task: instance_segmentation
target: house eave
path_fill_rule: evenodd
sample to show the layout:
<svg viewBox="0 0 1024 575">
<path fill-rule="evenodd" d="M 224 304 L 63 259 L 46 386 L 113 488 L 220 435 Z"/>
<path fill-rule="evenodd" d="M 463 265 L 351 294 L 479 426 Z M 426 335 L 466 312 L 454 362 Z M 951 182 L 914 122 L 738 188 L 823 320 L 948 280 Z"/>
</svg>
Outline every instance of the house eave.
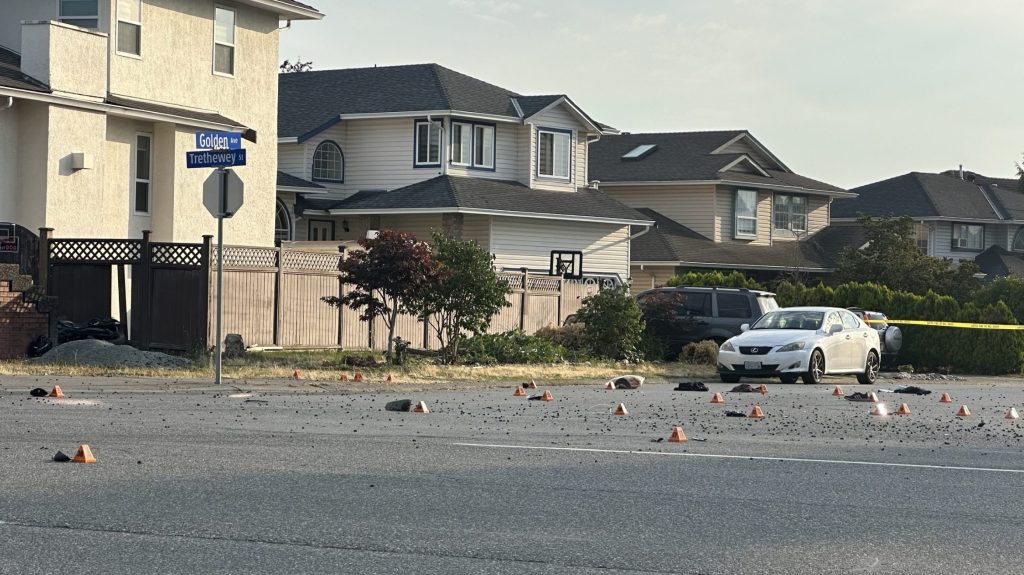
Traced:
<svg viewBox="0 0 1024 575">
<path fill-rule="evenodd" d="M 952 216 L 905 216 L 915 221 L 924 222 L 957 222 L 987 224 L 998 224 L 1015 225 L 1024 224 L 1024 220 L 1016 219 L 1004 219 L 967 218 Z M 859 218 L 853 217 L 832 217 L 829 222 L 844 223 L 857 223 Z M 871 216 L 872 218 L 895 217 L 905 217 L 895 214 L 891 216 Z"/>
<path fill-rule="evenodd" d="M 738 264 L 734 263 L 708 262 L 684 261 L 686 260 L 672 261 L 647 261 L 635 259 L 631 261 L 631 266 L 667 266 L 690 267 L 715 267 L 741 269 L 761 270 L 772 271 L 789 271 L 796 270 L 810 272 L 831 273 L 835 268 L 814 267 L 787 265 Z"/>
<path fill-rule="evenodd" d="M 630 187 L 653 186 L 661 187 L 680 186 L 726 185 L 746 188 L 755 187 L 761 189 L 789 192 L 795 192 L 827 196 L 834 198 L 855 198 L 859 196 L 855 192 L 824 190 L 777 184 L 770 184 L 724 179 L 717 180 L 684 180 L 652 181 L 601 181 L 599 188 L 614 187 Z"/>
<path fill-rule="evenodd" d="M 308 194 L 319 194 L 321 195 L 329 193 L 331 190 L 324 188 L 313 188 L 293 186 L 277 186 L 276 189 L 279 192 L 286 192 Z"/>
<path fill-rule="evenodd" d="M 264 9 L 278 14 L 282 19 L 289 20 L 323 20 L 324 14 L 312 8 L 306 8 L 275 0 L 236 0 L 240 3 Z"/>
<path fill-rule="evenodd" d="M 444 207 L 440 208 L 406 208 L 384 209 L 329 209 L 330 215 L 340 216 L 357 215 L 417 215 L 453 213 L 539 219 L 612 224 L 621 225 L 631 225 L 651 227 L 655 225 L 655 221 L 645 220 L 636 220 L 620 218 L 608 218 L 588 216 L 525 212 L 455 207 Z"/>
</svg>

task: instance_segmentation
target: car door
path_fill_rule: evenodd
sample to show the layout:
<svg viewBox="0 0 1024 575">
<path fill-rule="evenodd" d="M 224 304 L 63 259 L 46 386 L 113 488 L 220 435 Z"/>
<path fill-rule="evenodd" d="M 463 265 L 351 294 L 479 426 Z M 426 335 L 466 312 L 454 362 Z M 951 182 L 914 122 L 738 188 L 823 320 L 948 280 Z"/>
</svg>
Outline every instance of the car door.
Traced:
<svg viewBox="0 0 1024 575">
<path fill-rule="evenodd" d="M 856 369 L 865 365 L 869 346 L 869 334 L 865 325 L 851 312 L 844 311 L 840 313 L 844 327 L 844 332 L 847 336 L 845 340 L 850 342 L 849 353 L 850 369 Z"/>
<path fill-rule="evenodd" d="M 677 315 L 681 321 L 681 328 L 684 333 L 683 338 L 687 341 L 701 341 L 710 338 L 712 306 L 710 293 L 701 291 L 682 291 L 677 306 Z"/>
<path fill-rule="evenodd" d="M 830 372 L 842 371 L 850 369 L 852 353 L 850 351 L 850 344 L 849 335 L 838 312 L 833 311 L 828 313 L 822 326 L 826 335 L 822 337 L 820 344 L 825 353 L 826 370 Z M 832 334 L 832 330 L 835 325 L 842 327 L 841 331 Z"/>
<path fill-rule="evenodd" d="M 756 313 L 752 308 L 751 297 L 744 293 L 714 292 L 715 308 L 712 324 L 716 333 L 726 333 L 730 336 L 741 333 L 740 326 L 744 324 L 752 324 L 755 316 L 760 316 L 759 309 Z"/>
</svg>

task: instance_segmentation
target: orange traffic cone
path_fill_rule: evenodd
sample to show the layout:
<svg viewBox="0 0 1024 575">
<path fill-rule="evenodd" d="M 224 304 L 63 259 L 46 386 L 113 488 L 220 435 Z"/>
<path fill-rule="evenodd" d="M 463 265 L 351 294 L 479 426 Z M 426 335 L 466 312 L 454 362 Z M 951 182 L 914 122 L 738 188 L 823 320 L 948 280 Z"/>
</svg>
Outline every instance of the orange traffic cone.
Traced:
<svg viewBox="0 0 1024 575">
<path fill-rule="evenodd" d="M 841 387 L 837 385 L 833 391 L 831 395 L 839 397 L 844 396 L 844 392 Z"/>
<path fill-rule="evenodd" d="M 60 386 L 55 384 L 52 389 L 48 396 L 54 398 L 64 398 L 65 396 Z"/>
<path fill-rule="evenodd" d="M 711 403 L 715 404 L 719 404 L 724 403 L 724 400 L 721 393 L 720 392 L 716 392 L 713 396 L 710 402 Z"/>
<path fill-rule="evenodd" d="M 613 415 L 620 416 L 628 416 L 629 414 L 624 405 L 624 403 L 620 403 L 616 408 Z"/>
<path fill-rule="evenodd" d="M 93 455 L 88 444 L 80 444 L 77 452 L 71 461 L 77 463 L 96 463 L 97 461 Z"/>
<path fill-rule="evenodd" d="M 888 415 L 886 403 L 876 403 L 870 413 L 873 416 L 886 416 Z"/>
<path fill-rule="evenodd" d="M 688 439 L 680 426 L 676 426 L 673 430 L 672 433 L 668 439 L 669 442 L 687 442 Z"/>
<path fill-rule="evenodd" d="M 765 417 L 763 412 L 759 405 L 755 405 L 752 410 L 748 416 L 750 418 L 760 419 Z"/>
<path fill-rule="evenodd" d="M 293 373 L 293 379 L 298 380 L 304 379 L 303 378 L 303 373 L 299 370 L 295 370 Z"/>
<path fill-rule="evenodd" d="M 1010 420 L 1015 420 L 1020 417 L 1017 411 L 1013 406 L 1007 412 L 1004 418 Z"/>
<path fill-rule="evenodd" d="M 346 373 L 342 373 L 340 376 L 339 381 L 347 382 L 349 379 L 348 375 Z"/>
<path fill-rule="evenodd" d="M 554 399 L 550 391 L 547 390 L 546 389 L 541 398 L 541 400 L 546 401 L 553 401 Z"/>
<path fill-rule="evenodd" d="M 521 386 L 517 386 L 514 391 L 513 396 L 519 397 L 527 395 L 525 390 Z"/>
<path fill-rule="evenodd" d="M 757 389 L 757 391 L 761 393 L 763 395 L 767 393 L 768 389 L 766 385 L 765 384 L 761 384 Z"/>
<path fill-rule="evenodd" d="M 901 403 L 895 413 L 898 415 L 910 415 L 912 411 L 910 411 L 907 403 Z"/>
<path fill-rule="evenodd" d="M 525 387 L 528 389 L 537 389 L 537 386 L 534 380 L 531 380 Z"/>
<path fill-rule="evenodd" d="M 609 390 L 613 390 L 616 388 L 615 387 L 612 381 L 610 381 L 605 384 L 604 389 Z"/>
<path fill-rule="evenodd" d="M 362 382 L 364 378 L 362 373 L 357 371 L 354 375 L 354 381 L 358 382 Z"/>
<path fill-rule="evenodd" d="M 939 401 L 941 403 L 952 403 L 952 399 L 948 393 L 943 393 Z"/>
<path fill-rule="evenodd" d="M 875 403 L 879 403 L 879 399 L 876 393 L 874 392 L 869 392 L 868 396 L 871 402 Z"/>
<path fill-rule="evenodd" d="M 426 414 L 431 412 L 427 407 L 424 401 L 420 401 L 415 406 L 412 411 L 416 413 L 422 413 Z"/>
<path fill-rule="evenodd" d="M 970 416 L 970 412 L 966 405 L 961 405 L 955 415 L 958 417 L 965 417 Z"/>
<path fill-rule="evenodd" d="M 388 374 L 386 378 L 386 382 L 389 383 L 393 383 L 394 381 L 393 375 L 392 374 Z"/>
</svg>

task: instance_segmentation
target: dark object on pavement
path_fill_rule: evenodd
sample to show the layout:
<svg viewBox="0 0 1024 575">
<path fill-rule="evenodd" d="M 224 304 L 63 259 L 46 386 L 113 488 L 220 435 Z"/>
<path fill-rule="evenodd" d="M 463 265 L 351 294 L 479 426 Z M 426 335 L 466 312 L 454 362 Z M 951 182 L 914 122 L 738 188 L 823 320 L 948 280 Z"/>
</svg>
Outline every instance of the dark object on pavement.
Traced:
<svg viewBox="0 0 1024 575">
<path fill-rule="evenodd" d="M 871 398 L 869 393 L 859 392 L 854 392 L 854 393 L 844 396 L 845 400 L 860 402 L 872 402 L 875 401 Z"/>
<path fill-rule="evenodd" d="M 615 389 L 637 389 L 643 385 L 645 378 L 641 376 L 633 375 L 625 375 L 612 380 L 612 383 Z"/>
<path fill-rule="evenodd" d="M 30 391 L 30 395 L 34 397 L 45 397 L 49 394 L 45 389 L 41 388 L 35 388 Z"/>
<path fill-rule="evenodd" d="M 726 410 L 724 414 L 728 417 L 748 417 L 745 413 L 737 411 L 730 410 Z"/>
<path fill-rule="evenodd" d="M 40 335 L 32 340 L 27 349 L 27 355 L 31 358 L 40 357 L 54 347 L 50 339 L 44 335 Z"/>
<path fill-rule="evenodd" d="M 674 389 L 674 391 L 695 391 L 704 392 L 709 391 L 706 385 L 702 382 L 680 382 Z"/>
<path fill-rule="evenodd" d="M 395 400 L 387 403 L 385 407 L 386 411 L 403 411 L 407 412 L 411 410 L 413 402 L 409 399 L 405 399 L 401 400 Z"/>
<path fill-rule="evenodd" d="M 535 394 L 530 396 L 526 399 L 531 400 L 542 400 L 543 396 L 542 394 Z"/>
<path fill-rule="evenodd" d="M 227 334 L 224 340 L 224 347 L 223 354 L 225 358 L 233 359 L 244 357 L 246 352 L 244 341 L 240 334 Z"/>
<path fill-rule="evenodd" d="M 749 384 L 743 383 L 745 384 L 740 384 L 736 386 L 730 390 L 732 392 L 753 393 L 760 392 L 757 388 Z"/>
<path fill-rule="evenodd" d="M 67 462 L 72 459 L 61 451 L 59 451 L 52 457 L 53 461 L 58 462 Z"/>
<path fill-rule="evenodd" d="M 92 339 L 107 341 L 117 344 L 125 344 L 127 340 L 123 335 L 118 320 L 111 318 L 89 320 L 86 324 L 77 324 L 71 321 L 63 320 L 57 322 L 58 344 L 61 344 L 72 341 Z"/>
<path fill-rule="evenodd" d="M 894 389 L 894 393 L 898 393 L 920 395 L 928 395 L 933 392 L 916 386 L 904 386 Z"/>
</svg>

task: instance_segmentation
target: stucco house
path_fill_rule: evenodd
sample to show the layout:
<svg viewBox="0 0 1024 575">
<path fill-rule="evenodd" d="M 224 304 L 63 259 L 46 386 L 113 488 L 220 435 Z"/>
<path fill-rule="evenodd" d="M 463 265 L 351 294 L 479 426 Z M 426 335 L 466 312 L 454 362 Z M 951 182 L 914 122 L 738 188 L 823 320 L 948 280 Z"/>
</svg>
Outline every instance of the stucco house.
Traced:
<svg viewBox="0 0 1024 575">
<path fill-rule="evenodd" d="M 746 130 L 708 132 L 608 134 L 590 146 L 590 177 L 598 188 L 657 222 L 655 230 L 632 240 L 631 272 L 634 292 L 660 286 L 670 277 L 689 270 L 740 270 L 755 278 L 769 279 L 782 273 L 821 274 L 832 272 L 830 257 L 814 239 L 829 225 L 832 200 L 855 195 L 842 189 L 795 173 Z"/>
<path fill-rule="evenodd" d="M 429 240 L 431 229 L 441 229 L 460 238 L 472 239 L 495 255 L 497 268 L 548 274 L 553 253 L 582 252 L 582 275 L 625 284 L 629 278 L 630 226 L 646 231 L 652 220 L 588 185 L 588 146 L 601 139 L 606 130 L 565 95 L 525 96 L 434 64 L 425 64 L 282 74 L 280 80 L 279 141 L 278 238 L 298 240 L 357 240 L 379 229 L 399 229 Z"/>
<path fill-rule="evenodd" d="M 974 260 L 985 274 L 992 275 L 1024 274 L 1024 194 L 1018 190 L 1019 180 L 1006 178 L 993 178 L 960 169 L 936 173 L 913 172 L 851 189 L 858 197 L 834 202 L 832 218 L 837 229 L 844 229 L 849 236 L 864 235 L 856 219 L 861 215 L 873 217 L 907 216 L 915 221 L 914 233 L 918 246 L 930 256 L 948 258 L 956 261 Z"/>
<path fill-rule="evenodd" d="M 52 227 L 57 237 L 137 238 L 147 228 L 156 241 L 197 242 L 217 229 L 215 221 L 202 206 L 201 186 L 211 170 L 185 168 L 185 152 L 195 149 L 196 130 L 224 130 L 244 133 L 249 165 L 236 169 L 246 185 L 246 205 L 225 225 L 228 242 L 272 246 L 276 174 L 278 37 L 283 21 L 320 19 L 322 15 L 311 7 L 293 0 L 4 0 L 0 22 L 0 219 L 30 228 Z"/>
</svg>

